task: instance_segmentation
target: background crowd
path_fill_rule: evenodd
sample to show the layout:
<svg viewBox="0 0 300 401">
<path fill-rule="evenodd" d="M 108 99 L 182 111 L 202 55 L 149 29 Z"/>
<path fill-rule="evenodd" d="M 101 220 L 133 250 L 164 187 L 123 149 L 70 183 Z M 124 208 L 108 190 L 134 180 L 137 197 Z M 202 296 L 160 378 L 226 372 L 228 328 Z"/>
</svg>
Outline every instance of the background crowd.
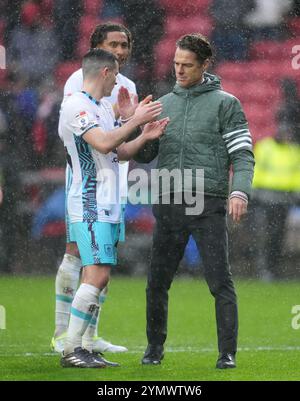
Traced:
<svg viewBox="0 0 300 401">
<path fill-rule="evenodd" d="M 140 98 L 150 93 L 156 98 L 168 92 L 174 83 L 172 64 L 176 40 L 184 33 L 200 32 L 209 37 L 217 53 L 210 71 L 221 76 L 224 89 L 234 94 L 241 100 L 249 122 L 255 144 L 256 167 L 253 196 L 248 217 L 240 226 L 230 226 L 232 241 L 241 245 L 232 248 L 232 265 L 240 268 L 239 273 L 270 279 L 299 276 L 300 238 L 300 96 L 300 59 L 297 65 L 297 48 L 300 44 L 300 0 L 68 0 L 44 0 L 26 1 L 4 0 L 0 3 L 0 44 L 6 49 L 6 69 L 0 69 L 0 187 L 3 198 L 0 210 L 0 272 L 56 271 L 56 265 L 64 247 L 64 173 L 65 159 L 63 146 L 57 134 L 58 117 L 64 82 L 80 65 L 80 60 L 87 50 L 91 32 L 97 23 L 108 21 L 121 22 L 131 30 L 134 41 L 132 54 L 123 73 L 136 83 Z M 150 250 L 153 219 L 150 206 L 127 205 L 127 242 L 120 248 L 120 262 L 126 272 L 143 273 Z M 202 264 L 192 238 L 186 250 L 183 269 L 195 274 Z"/>
</svg>

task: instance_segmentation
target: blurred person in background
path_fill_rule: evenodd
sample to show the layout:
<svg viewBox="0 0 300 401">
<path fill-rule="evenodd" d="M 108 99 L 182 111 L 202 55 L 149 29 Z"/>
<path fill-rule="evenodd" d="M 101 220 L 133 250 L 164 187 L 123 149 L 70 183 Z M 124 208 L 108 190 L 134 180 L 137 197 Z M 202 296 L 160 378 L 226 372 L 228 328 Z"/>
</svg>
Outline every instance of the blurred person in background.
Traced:
<svg viewBox="0 0 300 401">
<path fill-rule="evenodd" d="M 244 20 L 250 31 L 251 40 L 279 40 L 285 38 L 288 32 L 285 23 L 285 18 L 289 13 L 293 5 L 293 0 L 255 0 L 255 8 L 252 12 L 248 13 Z"/>
<path fill-rule="evenodd" d="M 276 114 L 276 118 L 278 122 L 283 128 L 291 133 L 290 136 L 296 142 L 300 143 L 300 100 L 298 92 L 297 82 L 291 78 L 284 78 L 281 82 L 282 99 Z"/>
<path fill-rule="evenodd" d="M 213 44 L 218 50 L 216 57 L 216 61 L 233 60 L 245 60 L 248 56 L 249 34 L 248 30 L 244 22 L 245 17 L 250 11 L 254 9 L 254 0 L 212 0 L 209 10 L 214 19 L 214 28 L 211 39 Z"/>
<path fill-rule="evenodd" d="M 33 1 L 27 1 L 22 5 L 20 17 L 20 24 L 16 26 L 11 33 L 7 50 L 8 62 L 12 65 L 27 78 L 30 84 L 37 85 L 51 74 L 59 58 L 60 50 L 57 40 L 53 30 L 47 27 L 41 25 L 41 10 L 39 5 Z"/>
<path fill-rule="evenodd" d="M 0 98 L 0 206 L 0 252 L 1 256 L 0 261 L 0 272 L 10 272 L 13 264 L 13 260 L 16 243 L 16 235 L 18 224 L 18 220 L 16 217 L 16 203 L 19 191 L 19 178 L 17 172 L 18 160 L 16 163 L 12 163 L 13 152 L 11 152 L 11 146 L 9 141 L 9 137 L 11 133 L 7 116 L 6 109 L 2 108 L 1 95 Z"/>
<path fill-rule="evenodd" d="M 137 38 L 134 44 L 132 55 L 133 75 L 135 78 L 140 96 L 143 97 L 149 93 L 153 93 L 155 89 L 155 84 L 153 81 L 153 70 L 154 64 L 153 51 L 155 44 L 159 41 L 163 34 L 164 30 L 164 12 L 158 1 L 154 0 L 121 0 L 124 21 L 132 33 L 133 37 Z"/>
<path fill-rule="evenodd" d="M 82 0 L 55 0 L 53 7 L 53 14 L 54 28 L 56 36 L 59 42 L 59 45 L 61 50 L 59 54 L 59 59 L 63 61 L 66 60 L 71 60 L 74 58 L 74 54 L 78 38 L 78 23 L 83 11 Z"/>
<path fill-rule="evenodd" d="M 253 199 L 247 220 L 248 221 L 247 228 L 250 232 L 249 239 L 249 246 L 257 272 L 261 279 L 268 281 L 281 277 L 283 272 L 287 256 L 283 257 L 283 249 L 286 224 L 289 211 L 292 207 L 300 203 L 300 144 L 290 126 L 278 121 L 278 131 L 274 137 L 267 137 L 260 140 L 255 144 L 254 151 L 256 163 L 253 182 Z"/>
</svg>

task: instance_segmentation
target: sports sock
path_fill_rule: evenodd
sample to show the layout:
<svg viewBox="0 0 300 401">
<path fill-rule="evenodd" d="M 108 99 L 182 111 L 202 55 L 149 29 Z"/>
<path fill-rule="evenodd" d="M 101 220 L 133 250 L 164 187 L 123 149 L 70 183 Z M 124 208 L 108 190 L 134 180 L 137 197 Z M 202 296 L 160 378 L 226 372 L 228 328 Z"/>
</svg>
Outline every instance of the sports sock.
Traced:
<svg viewBox="0 0 300 401">
<path fill-rule="evenodd" d="M 92 351 L 94 338 L 97 334 L 99 329 L 98 327 L 100 319 L 101 309 L 106 297 L 108 290 L 107 286 L 100 292 L 99 299 L 99 307 L 97 311 L 96 309 L 90 322 L 87 328 L 82 340 L 83 340 L 82 344 L 84 348 L 89 349 L 87 350 Z"/>
<path fill-rule="evenodd" d="M 102 307 L 107 297 L 108 291 L 108 285 L 103 289 L 101 291 L 99 297 L 99 312 L 97 318 L 97 320 L 94 333 L 93 336 L 99 336 L 100 330 L 99 331 L 100 318 Z"/>
<path fill-rule="evenodd" d="M 73 352 L 76 347 L 82 347 L 82 338 L 94 314 L 99 312 L 98 311 L 99 306 L 98 303 L 99 294 L 100 290 L 92 285 L 86 284 L 81 284 L 75 295 L 74 299 L 72 303 L 70 318 L 66 341 L 65 342 L 64 353 L 67 354 Z"/>
<path fill-rule="evenodd" d="M 73 255 L 65 254 L 62 262 L 57 272 L 55 285 L 56 293 L 55 325 L 55 332 L 54 337 L 58 337 L 63 333 L 67 331 L 68 326 L 69 322 L 71 305 L 78 285 L 80 275 L 81 265 L 81 260 Z"/>
</svg>

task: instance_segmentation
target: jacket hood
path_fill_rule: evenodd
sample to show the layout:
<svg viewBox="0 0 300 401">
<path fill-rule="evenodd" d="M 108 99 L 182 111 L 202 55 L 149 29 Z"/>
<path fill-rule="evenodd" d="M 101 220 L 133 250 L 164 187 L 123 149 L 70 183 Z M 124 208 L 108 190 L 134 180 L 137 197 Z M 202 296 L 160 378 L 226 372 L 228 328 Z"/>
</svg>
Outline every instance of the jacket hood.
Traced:
<svg viewBox="0 0 300 401">
<path fill-rule="evenodd" d="M 186 96 L 188 94 L 187 93 L 193 96 L 197 96 L 202 93 L 215 90 L 219 90 L 223 88 L 221 88 L 221 83 L 219 77 L 216 76 L 208 73 L 204 73 L 204 77 L 205 81 L 201 84 L 197 84 L 188 88 L 184 88 L 176 84 L 173 89 L 173 93 L 177 94 L 178 96 L 182 95 Z"/>
</svg>

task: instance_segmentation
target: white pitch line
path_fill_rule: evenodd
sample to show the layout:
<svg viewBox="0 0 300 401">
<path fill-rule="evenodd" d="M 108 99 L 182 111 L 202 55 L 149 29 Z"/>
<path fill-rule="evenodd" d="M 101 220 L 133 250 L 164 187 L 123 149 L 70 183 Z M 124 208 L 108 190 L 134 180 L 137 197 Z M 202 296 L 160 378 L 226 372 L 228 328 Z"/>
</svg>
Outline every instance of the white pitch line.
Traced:
<svg viewBox="0 0 300 401">
<path fill-rule="evenodd" d="M 276 347 L 268 346 L 260 346 L 258 347 L 242 347 L 238 348 L 238 352 L 251 352 L 272 351 L 300 351 L 300 346 L 280 346 Z M 204 353 L 217 352 L 216 348 L 206 348 L 184 347 L 167 347 L 166 350 L 167 353 L 189 352 L 198 353 Z M 6 354 L 0 353 L 0 357 L 38 357 L 59 356 L 59 353 L 49 352 L 41 353 L 35 352 L 37 353 L 31 352 L 26 352 L 24 353 L 12 353 Z M 127 354 L 141 354 L 145 347 L 138 347 L 139 349 L 136 348 L 128 351 Z M 113 353 L 112 356 L 116 356 Z"/>
</svg>

